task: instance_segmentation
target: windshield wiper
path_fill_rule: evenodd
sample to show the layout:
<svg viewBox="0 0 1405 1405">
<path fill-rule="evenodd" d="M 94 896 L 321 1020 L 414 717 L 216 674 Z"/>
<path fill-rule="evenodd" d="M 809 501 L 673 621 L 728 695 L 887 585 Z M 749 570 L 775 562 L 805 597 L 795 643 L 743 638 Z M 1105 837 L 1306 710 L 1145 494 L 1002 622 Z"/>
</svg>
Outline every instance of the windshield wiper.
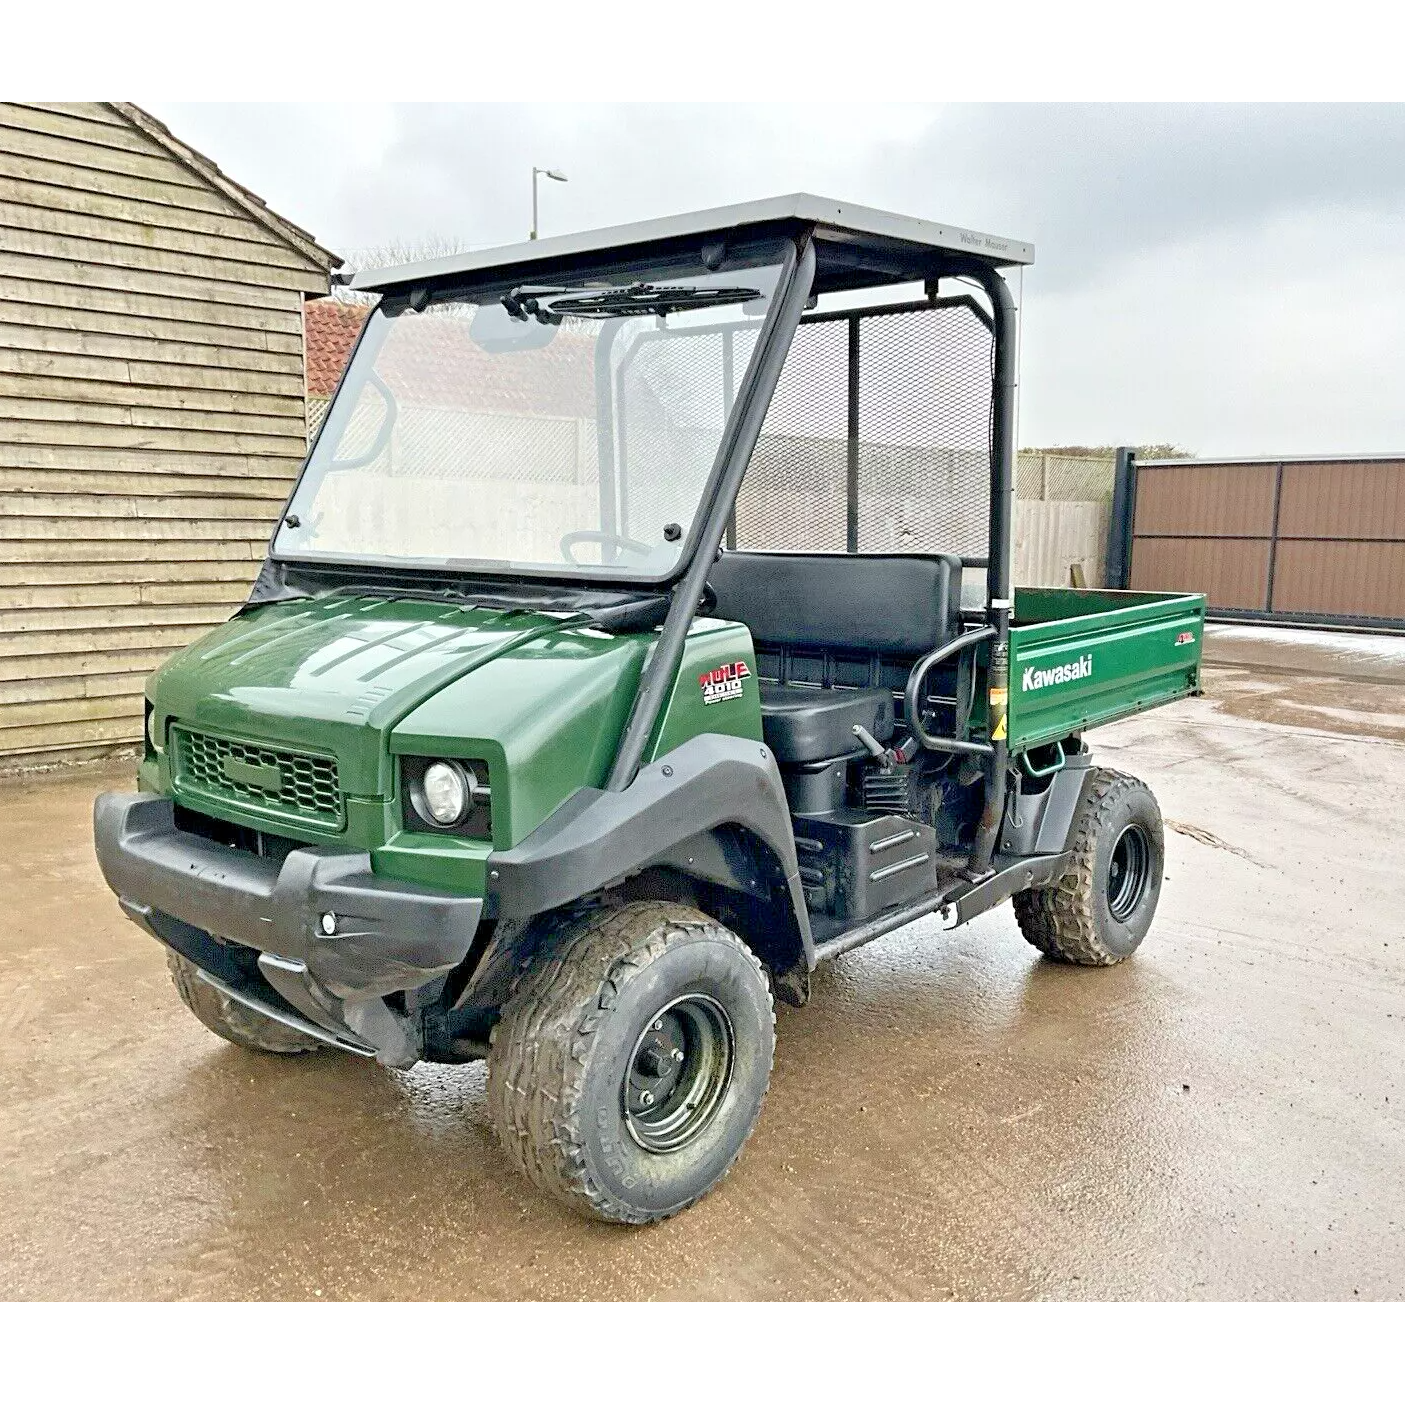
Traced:
<svg viewBox="0 0 1405 1405">
<path fill-rule="evenodd" d="M 646 594 L 620 599 L 617 592 L 596 600 L 585 592 L 563 592 L 554 597 L 548 592 L 536 597 L 471 588 L 462 589 L 394 584 L 362 583 L 335 588 L 331 593 L 350 596 L 422 600 L 456 605 L 460 607 L 498 610 L 507 613 L 564 615 L 560 623 L 586 623 L 602 629 L 630 630 L 650 628 L 662 622 L 668 611 L 670 597 L 666 594 Z"/>
<path fill-rule="evenodd" d="M 540 322 L 557 324 L 565 317 L 602 319 L 622 316 L 667 315 L 671 313 L 750 302 L 762 297 L 759 289 L 747 287 L 660 286 L 642 282 L 627 286 L 601 289 L 580 288 L 520 287 L 501 297 L 502 306 L 517 320 L 525 321 L 534 316 Z"/>
</svg>

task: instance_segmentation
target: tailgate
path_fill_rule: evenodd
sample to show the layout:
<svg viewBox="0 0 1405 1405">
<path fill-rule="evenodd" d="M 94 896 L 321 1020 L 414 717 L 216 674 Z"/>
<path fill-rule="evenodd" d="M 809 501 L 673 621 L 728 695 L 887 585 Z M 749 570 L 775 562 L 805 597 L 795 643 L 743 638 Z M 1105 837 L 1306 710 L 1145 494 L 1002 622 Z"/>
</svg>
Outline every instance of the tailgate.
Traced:
<svg viewBox="0 0 1405 1405">
<path fill-rule="evenodd" d="M 1033 588 L 1016 591 L 1015 622 L 1010 631 L 1009 743 L 1011 751 L 1020 751 L 1198 692 L 1205 607 L 1204 595 Z"/>
</svg>

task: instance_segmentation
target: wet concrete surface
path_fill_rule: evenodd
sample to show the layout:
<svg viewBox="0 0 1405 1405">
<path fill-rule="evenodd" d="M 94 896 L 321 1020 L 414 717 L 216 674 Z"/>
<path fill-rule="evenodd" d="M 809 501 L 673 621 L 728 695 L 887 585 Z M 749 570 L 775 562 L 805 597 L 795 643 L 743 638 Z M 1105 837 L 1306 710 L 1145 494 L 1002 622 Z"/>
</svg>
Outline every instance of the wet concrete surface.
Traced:
<svg viewBox="0 0 1405 1405">
<path fill-rule="evenodd" d="M 1205 658 L 1215 669 L 1217 693 L 1227 714 L 1245 719 L 1279 722 L 1296 727 L 1318 727 L 1351 735 L 1405 741 L 1405 635 L 1371 634 L 1233 625 L 1210 625 L 1206 633 Z"/>
<path fill-rule="evenodd" d="M 15 1298 L 1397 1298 L 1405 1294 L 1405 872 L 1397 822 L 1405 780 L 1405 643 L 1340 682 L 1343 654 L 1297 642 L 1270 653 L 1273 681 L 1240 642 L 1212 643 L 1207 695 L 1094 734 L 1101 759 L 1150 782 L 1168 819 L 1168 881 L 1154 929 L 1136 958 L 1109 971 L 1055 968 L 1024 943 L 1007 906 L 950 935 L 925 920 L 821 969 L 809 1008 L 780 1011 L 776 1073 L 761 1123 L 736 1170 L 717 1192 L 677 1221 L 637 1231 L 588 1224 L 542 1200 L 497 1151 L 486 1116 L 483 1066 L 390 1072 L 337 1054 L 279 1061 L 226 1047 L 189 1017 L 169 986 L 158 946 L 120 917 L 91 860 L 90 795 L 123 780 L 110 771 L 7 782 L 0 789 L 0 878 L 9 914 L 0 939 L 0 1296 Z"/>
<path fill-rule="evenodd" d="M 1405 683 L 1405 632 L 1376 632 L 1222 623 L 1211 623 L 1206 627 L 1204 659 L 1215 667 L 1236 666 L 1280 673 L 1329 676 L 1365 682 Z"/>
</svg>

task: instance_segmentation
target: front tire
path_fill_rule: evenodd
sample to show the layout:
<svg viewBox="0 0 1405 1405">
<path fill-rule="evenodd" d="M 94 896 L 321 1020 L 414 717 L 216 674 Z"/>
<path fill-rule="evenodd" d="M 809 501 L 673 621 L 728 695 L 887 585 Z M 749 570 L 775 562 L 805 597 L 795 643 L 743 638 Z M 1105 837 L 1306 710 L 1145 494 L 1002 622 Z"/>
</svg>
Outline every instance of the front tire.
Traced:
<svg viewBox="0 0 1405 1405">
<path fill-rule="evenodd" d="M 549 957 L 527 973 L 494 1030 L 489 1063 L 489 1102 L 497 1132 L 508 1154 L 536 1186 L 584 1215 L 617 1223 L 642 1224 L 665 1219 L 691 1206 L 727 1175 L 757 1120 L 769 1084 L 774 1048 L 774 1010 L 764 970 L 749 949 L 729 930 L 695 909 L 668 902 L 635 902 L 593 913 L 569 928 Z"/>
<path fill-rule="evenodd" d="M 187 959 L 168 950 L 167 961 L 170 976 L 183 1003 L 207 1028 L 227 1041 L 247 1049 L 283 1055 L 301 1054 L 317 1051 L 325 1047 L 318 1041 L 234 1001 L 199 977 L 197 967 Z"/>
<path fill-rule="evenodd" d="M 1015 894 L 1012 902 L 1024 937 L 1050 959 L 1087 966 L 1109 966 L 1133 954 L 1146 935 L 1157 907 L 1164 869 L 1164 834 L 1161 813 L 1152 792 L 1139 780 L 1108 768 L 1094 769 L 1072 826 L 1070 866 L 1056 885 Z"/>
</svg>

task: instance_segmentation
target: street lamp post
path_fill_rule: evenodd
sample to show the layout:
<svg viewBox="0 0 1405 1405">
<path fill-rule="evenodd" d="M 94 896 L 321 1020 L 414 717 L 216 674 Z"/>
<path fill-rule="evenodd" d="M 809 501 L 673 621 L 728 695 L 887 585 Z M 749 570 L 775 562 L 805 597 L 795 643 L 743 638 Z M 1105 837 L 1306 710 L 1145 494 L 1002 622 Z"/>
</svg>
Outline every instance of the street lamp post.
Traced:
<svg viewBox="0 0 1405 1405">
<path fill-rule="evenodd" d="M 532 220 L 529 238 L 535 241 L 538 237 L 538 177 L 545 174 L 549 179 L 561 182 L 566 182 L 568 177 L 558 169 L 539 168 L 532 166 Z"/>
</svg>

